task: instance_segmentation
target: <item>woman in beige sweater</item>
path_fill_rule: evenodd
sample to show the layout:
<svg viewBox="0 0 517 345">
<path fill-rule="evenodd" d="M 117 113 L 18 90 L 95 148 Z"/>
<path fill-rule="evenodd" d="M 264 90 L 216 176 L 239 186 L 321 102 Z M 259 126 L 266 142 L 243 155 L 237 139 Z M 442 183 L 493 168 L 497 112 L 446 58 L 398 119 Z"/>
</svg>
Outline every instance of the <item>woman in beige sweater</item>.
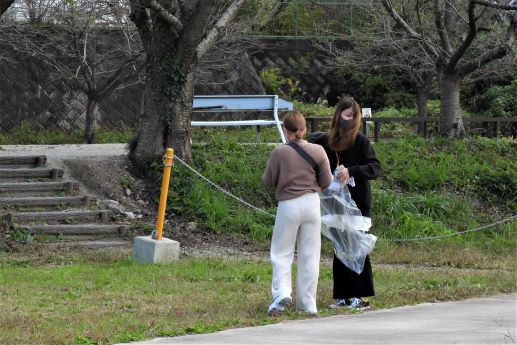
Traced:
<svg viewBox="0 0 517 345">
<path fill-rule="evenodd" d="M 269 315 L 280 314 L 292 300 L 291 268 L 296 245 L 297 250 L 296 309 L 313 315 L 317 314 L 316 298 L 319 268 L 321 242 L 320 231 L 321 224 L 319 192 L 326 189 L 330 184 L 333 178 L 327 156 L 324 150 L 321 146 L 309 143 L 302 139 L 306 133 L 306 126 L 305 119 L 302 113 L 295 111 L 287 113 L 283 120 L 286 138 L 297 145 L 315 161 L 318 172 L 292 147 L 288 145 L 282 145 L 275 148 L 270 155 L 262 179 L 266 185 L 275 189 L 275 196 L 278 201 L 278 205 L 273 234 L 270 253 L 273 271 L 272 284 L 272 296 L 273 300 L 268 310 Z"/>
</svg>

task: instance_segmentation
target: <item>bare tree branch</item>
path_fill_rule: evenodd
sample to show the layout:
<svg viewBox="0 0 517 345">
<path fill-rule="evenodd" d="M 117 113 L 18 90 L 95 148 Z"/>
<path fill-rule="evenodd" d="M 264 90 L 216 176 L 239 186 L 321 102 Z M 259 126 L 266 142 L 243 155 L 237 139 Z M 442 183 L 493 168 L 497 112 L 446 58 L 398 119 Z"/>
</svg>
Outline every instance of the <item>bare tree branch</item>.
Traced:
<svg viewBox="0 0 517 345">
<path fill-rule="evenodd" d="M 510 25 L 508 29 L 505 45 L 501 45 L 496 47 L 489 51 L 481 55 L 477 58 L 463 64 L 460 69 L 460 73 L 464 75 L 468 74 L 487 63 L 505 56 L 511 50 L 514 43 L 517 35 L 517 14 L 510 15 Z"/>
<path fill-rule="evenodd" d="M 468 14 L 469 22 L 468 20 L 469 30 L 467 35 L 460 46 L 459 46 L 451 57 L 446 67 L 447 71 L 452 72 L 456 67 L 459 61 L 466 51 L 469 48 L 477 34 L 477 28 L 475 16 L 475 5 L 472 1 L 469 3 Z"/>
<path fill-rule="evenodd" d="M 426 37 L 420 34 L 413 29 L 395 10 L 392 5 L 390 0 L 380 0 L 384 7 L 390 15 L 409 35 L 419 40 L 425 44 L 427 50 L 433 54 L 436 57 L 440 56 L 439 52 L 438 52 L 433 44 L 426 39 Z"/>
<path fill-rule="evenodd" d="M 447 21 L 445 20 L 446 14 L 442 10 L 442 5 L 440 0 L 434 0 L 435 16 L 435 24 L 441 41 L 442 47 L 448 54 L 452 54 L 453 50 L 451 45 L 445 23 Z M 450 14 L 447 16 L 450 17 Z"/>
<path fill-rule="evenodd" d="M 248 0 L 235 0 L 227 9 L 223 15 L 219 19 L 213 27 L 207 34 L 204 40 L 200 42 L 199 46 L 197 48 L 197 56 L 200 60 L 217 39 L 221 32 L 228 24 L 228 23 L 234 19 L 238 11 Z"/>
<path fill-rule="evenodd" d="M 177 17 L 172 14 L 162 6 L 155 0 L 148 0 L 147 2 L 147 6 L 152 9 L 165 21 L 172 26 L 175 31 L 178 37 L 181 33 L 183 29 L 183 25 Z"/>
<path fill-rule="evenodd" d="M 134 60 L 130 60 L 125 63 L 106 80 L 103 86 L 100 87 L 98 93 L 99 99 L 102 99 L 108 96 L 116 89 L 121 86 L 125 84 L 132 79 L 135 79 L 135 75 L 139 74 L 145 66 L 145 59 L 142 55 Z"/>
</svg>

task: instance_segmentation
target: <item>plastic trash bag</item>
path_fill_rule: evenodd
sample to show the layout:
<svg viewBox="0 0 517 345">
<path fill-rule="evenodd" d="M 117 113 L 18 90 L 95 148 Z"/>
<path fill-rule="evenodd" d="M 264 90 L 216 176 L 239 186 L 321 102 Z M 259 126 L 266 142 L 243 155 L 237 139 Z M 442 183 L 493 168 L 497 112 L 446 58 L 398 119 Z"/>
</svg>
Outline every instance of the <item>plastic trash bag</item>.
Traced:
<svg viewBox="0 0 517 345">
<path fill-rule="evenodd" d="M 367 217 L 363 217 L 360 211 L 351 197 L 348 187 L 340 183 L 336 178 L 326 191 L 320 193 L 321 220 L 322 224 L 321 229 L 322 234 L 327 238 L 332 241 L 336 257 L 346 266 L 350 269 L 359 274 L 363 271 L 366 256 L 374 247 L 377 237 L 367 232 L 371 226 L 371 218 Z"/>
</svg>

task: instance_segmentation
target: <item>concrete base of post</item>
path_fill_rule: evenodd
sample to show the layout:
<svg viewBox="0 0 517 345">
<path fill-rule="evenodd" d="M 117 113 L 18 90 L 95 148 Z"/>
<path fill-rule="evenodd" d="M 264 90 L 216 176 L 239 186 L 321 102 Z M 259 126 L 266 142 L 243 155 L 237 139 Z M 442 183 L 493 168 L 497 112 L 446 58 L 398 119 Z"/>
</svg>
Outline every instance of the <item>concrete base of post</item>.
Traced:
<svg viewBox="0 0 517 345">
<path fill-rule="evenodd" d="M 159 240 L 153 239 L 149 236 L 138 236 L 134 238 L 133 247 L 133 260 L 142 263 L 168 263 L 179 259 L 180 243 L 176 241 L 165 238 Z"/>
</svg>

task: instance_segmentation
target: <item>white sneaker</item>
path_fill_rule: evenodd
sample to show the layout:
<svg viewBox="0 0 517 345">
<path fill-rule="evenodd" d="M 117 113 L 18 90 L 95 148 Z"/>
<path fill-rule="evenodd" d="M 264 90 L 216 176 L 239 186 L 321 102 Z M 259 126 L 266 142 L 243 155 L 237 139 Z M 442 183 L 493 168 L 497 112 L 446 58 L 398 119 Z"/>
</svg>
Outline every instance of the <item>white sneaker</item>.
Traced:
<svg viewBox="0 0 517 345">
<path fill-rule="evenodd" d="M 346 306 L 351 309 L 358 310 L 365 310 L 370 308 L 369 302 L 367 301 L 363 301 L 362 299 L 353 297 L 355 298 L 353 298 L 350 299 L 350 304 Z"/>
<path fill-rule="evenodd" d="M 273 300 L 268 309 L 268 315 L 278 315 L 282 314 L 286 307 L 290 305 L 292 301 L 291 297 L 287 296 L 283 297 L 279 296 Z"/>
</svg>

